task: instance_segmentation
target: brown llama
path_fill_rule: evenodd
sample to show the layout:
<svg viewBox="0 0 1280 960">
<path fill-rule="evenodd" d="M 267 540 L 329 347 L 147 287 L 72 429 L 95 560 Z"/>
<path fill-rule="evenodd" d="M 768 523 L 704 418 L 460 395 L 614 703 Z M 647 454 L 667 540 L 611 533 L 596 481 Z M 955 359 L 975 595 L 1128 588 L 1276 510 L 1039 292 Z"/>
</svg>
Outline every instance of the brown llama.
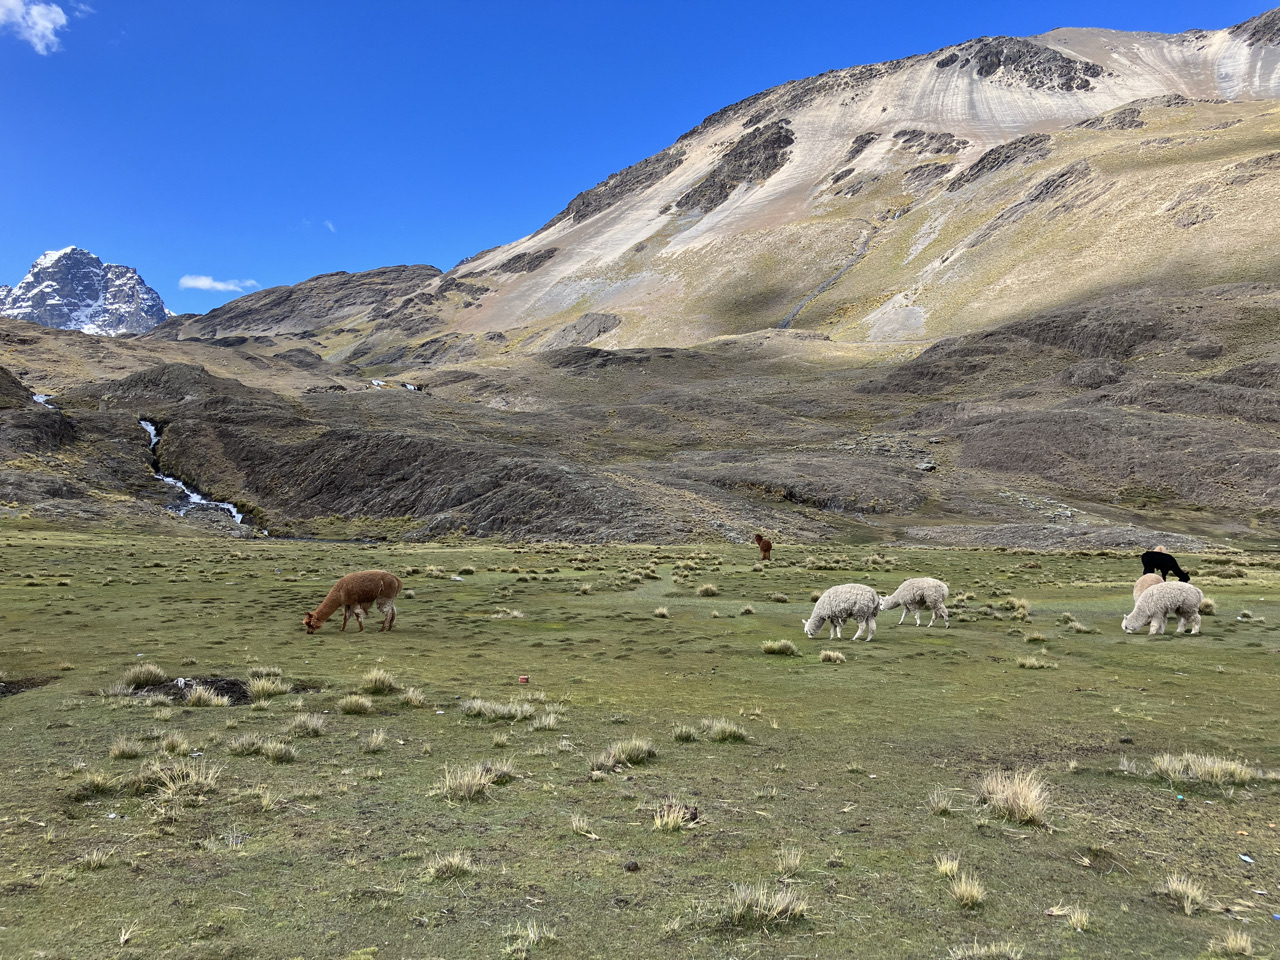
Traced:
<svg viewBox="0 0 1280 960">
<path fill-rule="evenodd" d="M 766 561 L 771 559 L 771 550 L 773 545 L 771 541 L 763 537 L 761 534 L 757 533 L 754 537 L 755 542 L 761 552 L 761 560 Z"/>
<path fill-rule="evenodd" d="M 341 629 L 345 630 L 349 616 L 354 615 L 361 632 L 364 627 L 364 616 L 370 607 L 376 607 L 384 616 L 380 632 L 391 630 L 395 622 L 396 612 L 393 601 L 402 588 L 402 581 L 390 572 L 379 570 L 367 570 L 346 575 L 339 579 L 317 609 L 304 615 L 303 622 L 309 635 L 315 633 L 321 626 L 339 607 L 343 607 L 343 621 Z"/>
</svg>

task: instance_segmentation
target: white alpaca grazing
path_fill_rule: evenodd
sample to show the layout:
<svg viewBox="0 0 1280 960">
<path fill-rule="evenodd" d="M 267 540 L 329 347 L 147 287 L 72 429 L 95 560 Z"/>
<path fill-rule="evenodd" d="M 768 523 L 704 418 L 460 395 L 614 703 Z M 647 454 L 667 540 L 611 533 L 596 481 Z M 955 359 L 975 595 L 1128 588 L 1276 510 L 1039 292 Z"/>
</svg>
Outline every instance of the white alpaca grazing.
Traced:
<svg viewBox="0 0 1280 960">
<path fill-rule="evenodd" d="M 816 603 L 811 618 L 803 621 L 806 637 L 815 638 L 825 622 L 830 622 L 831 635 L 829 639 L 842 638 L 841 629 L 849 619 L 858 622 L 858 630 L 852 639 L 857 641 L 865 628 L 868 632 L 864 640 L 869 641 L 875 636 L 876 628 L 875 616 L 880 604 L 880 597 L 873 588 L 859 584 L 844 584 L 831 587 L 823 593 Z"/>
<path fill-rule="evenodd" d="M 1146 590 L 1136 600 L 1134 610 L 1122 619 L 1122 628 L 1125 633 L 1133 633 L 1149 624 L 1149 634 L 1164 634 L 1167 616 L 1174 615 L 1178 617 L 1177 633 L 1181 633 L 1189 627 L 1192 635 L 1199 634 L 1201 622 L 1199 608 L 1203 598 L 1202 591 L 1186 582 L 1160 582 Z"/>
<path fill-rule="evenodd" d="M 904 610 L 899 626 L 903 623 L 908 613 L 914 613 L 916 626 L 920 626 L 920 611 L 927 608 L 933 613 L 928 625 L 931 628 L 939 615 L 949 630 L 949 614 L 944 603 L 949 594 L 949 587 L 943 582 L 933 578 L 912 578 L 903 582 L 893 595 L 884 598 L 880 605 L 882 610 L 890 610 L 902 605 Z"/>
</svg>

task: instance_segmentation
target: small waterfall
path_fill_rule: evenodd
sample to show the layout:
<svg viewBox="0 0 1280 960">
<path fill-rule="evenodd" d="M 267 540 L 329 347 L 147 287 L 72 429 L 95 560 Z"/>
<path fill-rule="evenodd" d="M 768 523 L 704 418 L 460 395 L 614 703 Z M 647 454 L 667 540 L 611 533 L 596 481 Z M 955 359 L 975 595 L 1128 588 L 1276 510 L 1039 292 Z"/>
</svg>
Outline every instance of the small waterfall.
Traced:
<svg viewBox="0 0 1280 960">
<path fill-rule="evenodd" d="M 177 488 L 187 497 L 188 504 L 175 512 L 184 517 L 188 510 L 197 505 L 211 506 L 226 511 L 238 525 L 243 523 L 243 515 L 233 504 L 209 500 L 177 478 L 156 472 L 156 478 L 166 484 Z M 153 424 L 145 420 L 138 420 L 139 423 L 147 433 L 150 439 L 149 448 L 154 451 L 160 439 L 159 432 Z"/>
<path fill-rule="evenodd" d="M 34 401 L 50 409 L 58 409 L 53 403 L 49 402 L 53 399 L 54 395 L 42 394 L 33 394 Z"/>
</svg>

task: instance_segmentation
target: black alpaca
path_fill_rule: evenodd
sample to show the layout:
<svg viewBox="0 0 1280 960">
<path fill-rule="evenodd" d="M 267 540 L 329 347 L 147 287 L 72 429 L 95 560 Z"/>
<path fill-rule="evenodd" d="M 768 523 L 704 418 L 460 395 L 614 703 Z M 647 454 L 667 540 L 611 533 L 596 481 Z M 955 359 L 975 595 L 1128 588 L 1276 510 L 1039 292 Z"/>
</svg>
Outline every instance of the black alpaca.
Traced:
<svg viewBox="0 0 1280 960">
<path fill-rule="evenodd" d="M 1159 573 L 1164 580 L 1170 573 L 1175 574 L 1181 582 L 1189 582 L 1190 576 L 1180 568 L 1175 558 L 1171 555 L 1162 551 L 1149 551 L 1142 553 L 1143 574 Z"/>
</svg>

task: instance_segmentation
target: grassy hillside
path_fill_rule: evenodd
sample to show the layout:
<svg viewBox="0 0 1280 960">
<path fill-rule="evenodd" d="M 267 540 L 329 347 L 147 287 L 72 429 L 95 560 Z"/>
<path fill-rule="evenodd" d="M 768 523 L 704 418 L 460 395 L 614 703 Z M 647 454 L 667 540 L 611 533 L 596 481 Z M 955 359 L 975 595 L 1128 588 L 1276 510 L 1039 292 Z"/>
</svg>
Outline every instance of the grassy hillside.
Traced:
<svg viewBox="0 0 1280 960">
<path fill-rule="evenodd" d="M 1272 735 L 1280 642 L 1280 557 L 1234 553 L 1179 557 L 1217 607 L 1198 637 L 1122 635 L 1137 560 L 1119 554 L 776 547 L 769 566 L 744 547 L 676 548 L 249 542 L 71 533 L 8 519 L 0 527 L 0 742 L 7 772 L 0 786 L 0 953 L 14 957 L 685 957 L 780 956 L 938 958 L 974 945 L 1009 943 L 1035 957 L 1195 957 L 1231 933 L 1250 935 L 1256 954 L 1273 947 L 1280 754 Z M 874 643 L 803 638 L 811 591 L 854 580 L 886 592 L 911 575 L 936 575 L 951 583 L 951 629 L 896 627 L 898 610 L 882 615 Z M 406 587 L 394 632 L 303 632 L 300 621 L 340 574 L 372 566 L 402 573 Z M 1034 771 L 1048 793 L 1043 812 L 1018 823 L 973 798 L 983 776 L 999 771 Z M 1150 773 L 1164 752 L 1214 755 L 1248 765 L 1230 782 L 1183 782 Z M 728 902 L 736 883 L 794 897 L 788 922 L 731 921 Z M 949 855 L 986 890 L 980 904 L 961 907 L 934 861 Z M 196 708 L 171 680 L 197 678 L 246 702 Z M 487 763 L 483 797 L 469 801 L 440 790 L 446 779 Z M 1204 887 L 1190 914 L 1161 889 L 1176 872 Z M 168 680 L 132 691 L 119 684 L 136 667 L 155 664 Z M 523 719 L 486 719 L 463 708 L 471 698 L 514 709 Z M 250 705 L 246 684 L 278 675 L 281 692 Z M 623 760 L 608 764 L 600 755 L 633 738 L 652 743 Z M 764 654 L 763 643 L 793 640 L 796 656 Z M 371 670 L 390 673 L 395 688 L 377 693 Z M 350 696 L 366 696 L 368 713 L 341 712 Z M 820 662 L 823 649 L 845 654 L 845 662 Z"/>
</svg>

